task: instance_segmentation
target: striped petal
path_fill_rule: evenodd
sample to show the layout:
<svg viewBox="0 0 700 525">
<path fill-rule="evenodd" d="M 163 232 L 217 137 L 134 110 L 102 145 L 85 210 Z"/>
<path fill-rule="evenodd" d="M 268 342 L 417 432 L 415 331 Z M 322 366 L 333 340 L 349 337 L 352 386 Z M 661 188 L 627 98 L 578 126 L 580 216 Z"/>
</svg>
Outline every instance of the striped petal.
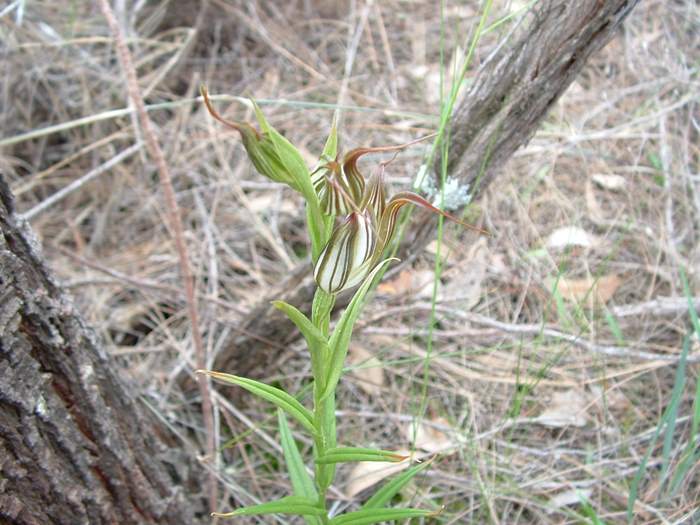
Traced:
<svg viewBox="0 0 700 525">
<path fill-rule="evenodd" d="M 357 150 L 353 150 L 345 156 L 341 165 L 341 179 L 353 201 L 357 205 L 359 205 L 361 201 L 365 186 L 365 181 L 364 177 L 360 172 L 357 166 L 357 160 L 359 159 L 359 155 L 352 155 Z"/>
<path fill-rule="evenodd" d="M 363 199 L 365 191 L 364 178 L 360 172 L 357 164 L 360 158 L 364 155 L 372 153 L 378 153 L 397 152 L 413 144 L 418 141 L 413 141 L 408 143 L 394 146 L 370 147 L 362 147 L 351 150 L 344 155 L 341 165 L 342 169 L 343 177 L 355 202 L 359 204 Z"/>
<path fill-rule="evenodd" d="M 347 177 L 341 165 L 334 160 L 324 165 L 314 176 L 312 180 L 319 196 L 323 212 L 327 215 L 345 215 L 358 210 L 364 188 L 364 180 L 359 172 L 351 178 Z"/>
<path fill-rule="evenodd" d="M 367 210 L 375 220 L 375 224 L 379 224 L 381 218 L 386 207 L 386 191 L 383 179 L 383 169 L 378 173 L 376 173 L 371 176 L 366 187 L 360 209 L 364 211 Z"/>
<path fill-rule="evenodd" d="M 353 212 L 344 221 L 337 226 L 319 257 L 314 270 L 314 277 L 319 287 L 328 293 L 335 294 L 359 284 L 371 269 L 373 263 L 376 241 L 370 218 L 365 214 Z"/>
</svg>

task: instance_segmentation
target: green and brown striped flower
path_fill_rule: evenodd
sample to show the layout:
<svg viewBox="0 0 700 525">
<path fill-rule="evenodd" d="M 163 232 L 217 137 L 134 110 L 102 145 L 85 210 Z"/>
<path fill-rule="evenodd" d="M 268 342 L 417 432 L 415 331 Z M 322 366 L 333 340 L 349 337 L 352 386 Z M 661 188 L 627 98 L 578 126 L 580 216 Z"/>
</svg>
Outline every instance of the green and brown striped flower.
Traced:
<svg viewBox="0 0 700 525">
<path fill-rule="evenodd" d="M 384 251 L 394 236 L 400 210 L 407 204 L 417 205 L 439 214 L 466 226 L 470 227 L 455 217 L 434 206 L 418 194 L 406 191 L 397 193 L 386 201 L 386 188 L 383 178 L 383 170 L 372 176 L 367 184 L 362 183 L 363 191 L 360 199 L 348 192 L 342 195 L 351 201 L 347 205 L 353 209 L 344 221 L 337 226 L 317 260 L 314 270 L 314 276 L 319 287 L 328 293 L 334 294 L 358 285 L 380 261 Z M 363 176 L 355 169 L 357 176 Z"/>
<path fill-rule="evenodd" d="M 376 237 L 371 219 L 368 214 L 359 212 L 351 212 L 344 221 L 337 226 L 319 257 L 314 269 L 314 277 L 319 287 L 329 293 L 333 294 L 360 284 L 375 264 L 376 246 Z"/>
</svg>

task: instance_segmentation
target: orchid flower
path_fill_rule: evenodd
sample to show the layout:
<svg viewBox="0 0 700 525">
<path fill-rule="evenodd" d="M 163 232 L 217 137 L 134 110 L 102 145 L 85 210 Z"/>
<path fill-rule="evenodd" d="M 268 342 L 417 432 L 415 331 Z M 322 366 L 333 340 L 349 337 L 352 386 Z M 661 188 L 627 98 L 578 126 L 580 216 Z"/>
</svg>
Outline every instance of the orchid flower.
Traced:
<svg viewBox="0 0 700 525">
<path fill-rule="evenodd" d="M 376 245 L 377 241 L 370 216 L 366 213 L 352 212 L 342 223 L 337 226 L 319 257 L 314 269 L 314 277 L 318 285 L 325 291 L 329 293 L 335 293 L 360 284 L 371 270 L 375 264 Z"/>
<path fill-rule="evenodd" d="M 253 103 L 262 131 L 257 131 L 250 123 L 225 120 L 213 107 L 206 89 L 203 85 L 200 90 L 205 104 L 213 118 L 240 133 L 244 148 L 257 171 L 271 180 L 282 183 L 301 193 L 317 213 L 309 225 L 318 242 L 322 224 L 335 216 L 344 217 L 325 242 L 317 243 L 314 271 L 315 280 L 320 288 L 331 295 L 358 285 L 377 266 L 384 251 L 391 241 L 395 232 L 399 211 L 407 204 L 418 205 L 466 226 L 462 221 L 435 207 L 418 194 L 406 191 L 400 192 L 388 199 L 382 170 L 366 181 L 356 164 L 364 154 L 384 152 L 397 152 L 418 141 L 395 146 L 354 148 L 339 159 L 330 160 L 322 158 L 321 163 L 310 175 L 297 150 L 268 124 L 257 105 Z"/>
<path fill-rule="evenodd" d="M 324 207 L 324 213 L 347 214 L 347 218 L 337 226 L 316 262 L 314 276 L 319 287 L 329 294 L 335 294 L 360 284 L 379 262 L 384 251 L 394 236 L 399 212 L 404 205 L 411 204 L 420 206 L 465 226 L 471 227 L 452 215 L 436 207 L 416 193 L 405 191 L 397 193 L 387 201 L 387 193 L 382 170 L 372 176 L 366 185 L 362 175 L 357 168 L 357 159 L 366 153 L 382 151 L 395 151 L 407 145 L 374 148 L 358 148 L 347 153 L 341 163 L 334 161 L 325 164 L 322 178 L 317 175 L 314 185 L 323 204 L 327 202 L 329 207 Z"/>
</svg>

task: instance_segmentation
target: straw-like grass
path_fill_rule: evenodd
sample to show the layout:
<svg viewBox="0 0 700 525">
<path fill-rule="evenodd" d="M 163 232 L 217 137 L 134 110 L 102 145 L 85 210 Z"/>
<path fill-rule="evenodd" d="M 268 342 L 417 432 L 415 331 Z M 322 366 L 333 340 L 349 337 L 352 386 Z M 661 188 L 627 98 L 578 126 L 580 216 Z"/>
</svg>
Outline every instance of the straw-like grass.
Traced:
<svg viewBox="0 0 700 525">
<path fill-rule="evenodd" d="M 385 282 L 364 313 L 355 343 L 362 351 L 339 391 L 340 433 L 345 443 L 411 450 L 418 426 L 430 437 L 422 447 L 441 446 L 445 452 L 401 494 L 413 506 L 444 507 L 440 523 L 627 523 L 629 507 L 636 523 L 692 523 L 700 500 L 698 371 L 700 328 L 692 323 L 688 305 L 700 310 L 700 181 L 699 118 L 700 10 L 693 0 L 648 0 L 635 8 L 620 35 L 596 56 L 557 105 L 530 144 L 519 151 L 469 215 L 492 234 L 483 240 L 454 226 L 446 225 L 434 326 L 430 328 L 433 251 L 418 254 L 410 270 Z M 117 14 L 126 32 L 140 84 L 172 177 L 196 284 L 204 346 L 210 362 L 246 311 L 308 253 L 299 198 L 253 173 L 236 135 L 213 123 L 195 97 L 203 80 L 214 94 L 264 98 L 266 115 L 315 163 L 337 102 L 344 106 L 342 146 L 400 144 L 435 131 L 439 123 L 440 15 L 433 2 L 237 2 L 211 0 L 202 12 L 187 2 L 139 2 Z M 198 463 L 206 441 L 197 389 L 177 379 L 196 368 L 191 328 L 155 164 L 138 145 L 141 141 L 106 23 L 92 2 L 61 3 L 39 0 L 17 3 L 0 17 L 3 61 L 0 168 L 44 246 L 46 256 L 114 358 L 179 440 L 170 458 L 183 480 L 201 480 Z M 235 405 L 230 389 L 212 392 L 217 440 L 230 446 L 205 462 L 223 482 L 221 509 L 279 498 L 288 489 L 277 443 L 275 412 L 252 399 Z M 478 22 L 479 3 L 447 2 L 443 13 L 445 58 Z M 265 379 L 300 390 L 310 375 L 302 344 L 292 344 Z M 396 187 L 411 186 L 425 150 L 419 147 L 401 153 L 386 169 Z M 563 227 L 578 227 L 589 235 L 590 246 L 551 247 L 550 234 Z M 487 57 L 517 15 L 485 33 L 475 51 L 474 66 Z M 344 467 L 332 492 L 338 512 L 351 507 L 367 493 L 345 498 L 350 467 Z M 239 119 L 252 118 L 241 98 L 223 98 L 217 101 L 222 112 Z M 490 25 L 526 2 L 502 1 L 494 2 Z M 191 498 L 206 512 L 204 483 L 184 483 Z M 378 385 L 367 387 L 369 371 L 379 368 Z M 362 164 L 367 173 L 376 167 L 371 158 Z M 432 348 L 424 375 L 429 337 Z M 422 278 L 427 287 L 410 286 Z"/>
</svg>

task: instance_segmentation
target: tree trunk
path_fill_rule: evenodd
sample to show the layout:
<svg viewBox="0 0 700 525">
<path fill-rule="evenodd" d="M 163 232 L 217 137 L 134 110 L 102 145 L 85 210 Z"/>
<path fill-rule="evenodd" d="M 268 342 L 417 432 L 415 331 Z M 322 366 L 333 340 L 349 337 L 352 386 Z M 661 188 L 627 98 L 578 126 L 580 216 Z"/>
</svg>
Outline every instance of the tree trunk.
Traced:
<svg viewBox="0 0 700 525">
<path fill-rule="evenodd" d="M 480 195 L 517 148 L 527 143 L 548 111 L 585 65 L 587 59 L 611 39 L 638 0 L 540 0 L 519 33 L 513 36 L 480 71 L 475 82 L 453 115 L 451 126 L 448 166 L 448 174 L 469 185 L 472 201 Z M 214 369 L 257 378 L 269 372 L 284 345 L 298 335 L 284 315 L 269 304 L 271 300 L 280 298 L 304 310 L 309 310 L 315 286 L 305 263 L 257 305 L 238 327 L 239 332 L 228 340 L 215 360 Z M 410 252 L 420 250 L 432 237 L 435 230 L 433 217 L 418 212 L 408 240 L 400 248 L 398 257 L 405 260 Z M 336 308 L 343 308 L 349 298 L 337 301 Z"/>
<path fill-rule="evenodd" d="M 5 181 L 0 177 L 0 369 L 0 522 L 24 524 L 191 524 L 191 514 L 169 476 L 155 439 L 157 427 L 152 418 L 143 417 L 140 404 L 121 381 L 109 358 L 51 276 L 40 257 L 37 243 L 23 220 L 13 214 L 11 195 Z"/>
</svg>

